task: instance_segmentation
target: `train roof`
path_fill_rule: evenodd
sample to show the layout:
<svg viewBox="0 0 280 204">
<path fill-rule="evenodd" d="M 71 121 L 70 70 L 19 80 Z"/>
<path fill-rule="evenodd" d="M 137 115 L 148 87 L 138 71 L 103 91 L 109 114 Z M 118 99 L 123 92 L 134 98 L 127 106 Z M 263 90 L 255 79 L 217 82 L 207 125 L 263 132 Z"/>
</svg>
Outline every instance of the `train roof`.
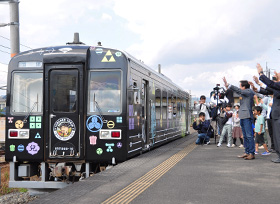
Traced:
<svg viewBox="0 0 280 204">
<path fill-rule="evenodd" d="M 184 92 L 188 93 L 188 91 L 186 91 L 182 88 L 176 84 L 169 78 L 163 74 L 156 71 L 151 68 L 143 63 L 143 62 L 137 59 L 133 56 L 125 51 L 121 51 L 126 55 L 127 58 L 131 59 L 135 62 L 140 65 L 144 68 L 151 72 L 159 77 L 164 79 L 170 83 L 174 86 L 178 88 L 179 89 L 183 90 Z"/>
<path fill-rule="evenodd" d="M 86 58 L 86 54 L 88 50 L 93 51 L 97 49 L 97 48 L 101 48 L 105 50 L 113 50 L 122 52 L 126 58 L 132 60 L 132 61 L 148 71 L 161 78 L 167 81 L 171 84 L 179 89 L 185 90 L 173 82 L 170 78 L 161 73 L 159 73 L 148 66 L 141 61 L 137 59 L 126 51 L 113 48 L 111 48 L 100 46 L 77 45 L 70 44 L 71 45 L 52 46 L 48 47 L 44 47 L 26 51 L 20 53 L 11 59 L 11 61 L 20 57 L 25 56 L 29 56 L 29 59 L 32 60 L 32 57 L 30 57 L 32 54 L 39 55 L 44 59 L 44 62 L 51 63 L 52 63 L 54 55 L 56 55 L 55 59 L 58 60 L 60 57 L 61 59 L 70 55 L 71 55 L 71 62 L 79 61 Z M 185 91 L 186 92 L 188 93 L 188 91 Z"/>
</svg>

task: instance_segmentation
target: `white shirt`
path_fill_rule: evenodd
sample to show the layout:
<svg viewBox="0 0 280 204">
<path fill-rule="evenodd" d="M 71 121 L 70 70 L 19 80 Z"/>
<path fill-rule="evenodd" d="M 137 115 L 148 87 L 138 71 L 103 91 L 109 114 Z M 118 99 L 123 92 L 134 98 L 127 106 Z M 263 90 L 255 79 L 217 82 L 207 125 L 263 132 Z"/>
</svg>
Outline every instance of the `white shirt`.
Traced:
<svg viewBox="0 0 280 204">
<path fill-rule="evenodd" d="M 208 111 L 207 108 L 208 107 L 209 109 L 210 105 L 205 103 L 204 104 L 200 105 L 202 104 L 195 104 L 194 107 L 195 110 L 199 111 L 199 114 L 201 112 L 205 113 L 205 120 L 210 120 L 210 116 Z M 201 110 L 200 108 L 201 105 Z"/>
<path fill-rule="evenodd" d="M 224 99 L 218 99 L 218 104 L 223 103 L 227 103 L 230 101 L 226 98 L 228 97 L 224 97 Z M 211 98 L 211 102 L 215 104 L 216 106 L 217 104 L 217 99 L 214 99 L 214 97 L 212 94 Z"/>
<path fill-rule="evenodd" d="M 271 97 L 269 97 L 267 107 L 268 107 L 267 110 L 267 119 L 270 119 L 271 109 L 272 107 L 268 104 L 272 103 L 273 105 L 273 98 Z"/>
<path fill-rule="evenodd" d="M 228 97 L 224 97 L 224 99 L 218 99 L 218 104 L 217 103 L 217 99 L 214 99 L 214 97 L 212 94 L 211 99 L 211 103 L 212 103 L 216 105 L 217 105 L 223 103 L 227 103 L 230 101 L 226 98 Z M 219 108 L 217 113 L 220 114 L 220 110 Z"/>
</svg>

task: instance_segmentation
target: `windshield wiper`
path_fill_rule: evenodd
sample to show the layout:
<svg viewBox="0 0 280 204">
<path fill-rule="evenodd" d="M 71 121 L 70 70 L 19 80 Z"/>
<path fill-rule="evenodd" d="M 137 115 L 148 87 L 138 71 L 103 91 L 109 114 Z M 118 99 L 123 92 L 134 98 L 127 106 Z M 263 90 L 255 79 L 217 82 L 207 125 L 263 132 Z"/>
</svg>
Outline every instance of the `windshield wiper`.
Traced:
<svg viewBox="0 0 280 204">
<path fill-rule="evenodd" d="M 29 113 L 27 114 L 23 120 L 24 123 L 28 122 L 27 121 L 28 116 L 29 117 L 36 105 L 37 103 L 38 105 L 38 102 L 34 102 L 34 103 Z"/>
<path fill-rule="evenodd" d="M 98 109 L 100 115 L 103 122 L 107 122 L 107 120 L 105 120 L 104 115 L 103 117 L 102 111 L 100 107 L 97 102 L 96 100 L 95 102 L 95 92 L 94 95 L 93 99 L 95 104 L 96 104 L 96 108 Z"/>
</svg>

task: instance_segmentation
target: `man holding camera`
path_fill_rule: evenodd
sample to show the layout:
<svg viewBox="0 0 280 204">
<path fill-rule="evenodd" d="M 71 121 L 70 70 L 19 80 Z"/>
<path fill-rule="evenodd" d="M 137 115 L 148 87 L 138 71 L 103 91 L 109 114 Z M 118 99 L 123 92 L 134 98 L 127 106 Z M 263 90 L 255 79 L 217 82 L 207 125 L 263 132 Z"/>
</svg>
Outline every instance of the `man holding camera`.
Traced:
<svg viewBox="0 0 280 204">
<path fill-rule="evenodd" d="M 210 109 L 210 105 L 206 103 L 206 97 L 203 95 L 202 94 L 200 98 L 199 105 L 195 100 L 194 105 L 194 110 L 200 111 L 199 112 L 199 113 L 203 112 L 205 115 L 205 120 L 210 120 L 210 114 L 209 116 Z"/>
<path fill-rule="evenodd" d="M 200 112 L 199 114 L 199 118 L 196 118 L 195 122 L 193 124 L 193 129 L 197 130 L 198 132 L 198 137 L 196 141 L 196 144 L 201 144 L 206 143 L 207 145 L 210 144 L 210 138 L 211 134 L 210 127 L 210 121 L 205 119 L 205 114 L 204 112 Z"/>
<path fill-rule="evenodd" d="M 226 79 L 224 76 L 223 80 L 226 88 L 228 89 L 228 88 L 241 95 L 240 100 L 240 109 L 239 113 L 240 123 L 242 129 L 244 140 L 245 145 L 246 143 L 245 150 L 245 154 L 241 156 L 237 156 L 240 158 L 244 158 L 246 160 L 250 160 L 255 159 L 255 146 L 253 132 L 252 130 L 253 116 L 252 108 L 254 104 L 254 95 L 255 95 L 254 91 L 250 89 L 250 85 L 247 80 L 244 80 L 240 81 L 240 88 L 237 87 L 232 85 L 228 84 Z"/>
</svg>

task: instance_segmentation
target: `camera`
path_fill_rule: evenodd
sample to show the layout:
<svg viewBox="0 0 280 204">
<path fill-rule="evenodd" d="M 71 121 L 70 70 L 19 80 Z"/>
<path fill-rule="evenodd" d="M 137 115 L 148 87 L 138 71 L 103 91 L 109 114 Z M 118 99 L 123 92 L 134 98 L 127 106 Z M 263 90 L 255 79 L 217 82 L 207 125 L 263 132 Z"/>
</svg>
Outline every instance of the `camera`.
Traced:
<svg viewBox="0 0 280 204">
<path fill-rule="evenodd" d="M 214 89 L 212 90 L 219 91 L 220 87 L 220 84 L 216 84 L 216 87 L 212 88 Z"/>
<path fill-rule="evenodd" d="M 276 78 L 276 77 L 273 76 L 272 79 L 274 81 L 278 80 Z"/>
</svg>

